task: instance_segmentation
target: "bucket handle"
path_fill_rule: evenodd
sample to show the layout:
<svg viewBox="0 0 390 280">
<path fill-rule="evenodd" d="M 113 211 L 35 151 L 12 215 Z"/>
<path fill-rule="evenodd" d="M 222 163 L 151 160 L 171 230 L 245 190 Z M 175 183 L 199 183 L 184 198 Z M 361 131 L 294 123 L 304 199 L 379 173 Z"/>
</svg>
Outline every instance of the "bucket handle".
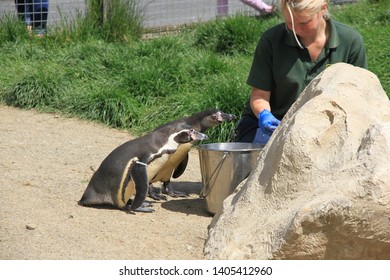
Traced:
<svg viewBox="0 0 390 280">
<path fill-rule="evenodd" d="M 209 195 L 211 191 L 214 186 L 215 180 L 213 184 L 214 185 L 212 185 L 206 195 L 204 192 L 205 190 L 205 186 L 207 186 L 210 181 L 214 175 L 215 175 L 216 171 L 220 169 L 227 156 L 229 153 L 228 151 L 224 151 L 224 154 L 222 158 L 212 173 L 210 177 L 206 183 L 204 185 L 199 195 L 200 198 L 204 198 L 208 196 Z"/>
</svg>

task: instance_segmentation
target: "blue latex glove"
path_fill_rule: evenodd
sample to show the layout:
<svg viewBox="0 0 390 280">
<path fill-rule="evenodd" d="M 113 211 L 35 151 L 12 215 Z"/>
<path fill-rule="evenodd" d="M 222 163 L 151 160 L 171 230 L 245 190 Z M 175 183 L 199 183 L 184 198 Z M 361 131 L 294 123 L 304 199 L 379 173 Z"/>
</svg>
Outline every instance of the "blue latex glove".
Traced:
<svg viewBox="0 0 390 280">
<path fill-rule="evenodd" d="M 261 144 L 265 145 L 268 141 L 273 132 L 279 124 L 281 122 L 273 116 L 272 113 L 265 109 L 258 115 L 258 124 L 259 128 L 256 130 L 256 134 L 253 143 L 257 144 Z"/>
<path fill-rule="evenodd" d="M 271 132 L 272 135 L 272 133 L 276 128 L 279 125 L 280 121 L 273 116 L 271 112 L 266 109 L 263 110 L 263 111 L 259 113 L 258 118 L 258 125 L 263 131 L 266 130 Z"/>
</svg>

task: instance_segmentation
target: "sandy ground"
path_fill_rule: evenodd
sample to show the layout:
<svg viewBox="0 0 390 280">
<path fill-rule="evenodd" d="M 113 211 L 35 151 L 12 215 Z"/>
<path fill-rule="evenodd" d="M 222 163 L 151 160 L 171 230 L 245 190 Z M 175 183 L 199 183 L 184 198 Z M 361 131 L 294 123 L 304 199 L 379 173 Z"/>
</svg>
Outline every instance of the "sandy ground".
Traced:
<svg viewBox="0 0 390 280">
<path fill-rule="evenodd" d="M 57 260 L 72 259 L 180 259 L 190 260 L 204 259 L 203 248 L 207 233 L 207 228 L 212 218 L 205 209 L 204 201 L 200 199 L 198 194 L 202 188 L 198 154 L 196 150 L 191 151 L 189 165 L 181 177 L 173 181 L 175 189 L 187 191 L 191 195 L 186 198 L 170 198 L 166 201 L 158 202 L 153 201 L 154 213 L 143 213 L 129 214 L 116 209 L 101 209 L 78 206 L 77 202 L 83 193 L 90 178 L 107 154 L 119 145 L 132 137 L 126 132 L 108 128 L 94 123 L 61 117 L 54 114 L 44 114 L 33 111 L 26 111 L 0 105 L 0 259 L 53 259 Z"/>
</svg>

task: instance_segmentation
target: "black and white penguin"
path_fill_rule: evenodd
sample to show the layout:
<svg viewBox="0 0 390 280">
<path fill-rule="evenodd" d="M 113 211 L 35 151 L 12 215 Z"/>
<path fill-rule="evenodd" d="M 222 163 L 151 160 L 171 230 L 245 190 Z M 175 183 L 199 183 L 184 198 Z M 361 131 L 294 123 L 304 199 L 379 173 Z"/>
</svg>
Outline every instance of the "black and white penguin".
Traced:
<svg viewBox="0 0 390 280">
<path fill-rule="evenodd" d="M 181 145 L 170 157 L 163 167 L 159 171 L 150 181 L 151 185 L 149 189 L 149 196 L 155 200 L 166 199 L 166 197 L 156 192 L 152 186 L 152 183 L 159 182 L 163 182 L 163 187 L 162 192 L 173 197 L 182 197 L 187 196 L 187 194 L 173 190 L 173 189 L 170 183 L 171 178 L 177 178 L 181 176 L 187 167 L 188 159 L 188 153 L 196 142 L 189 142 L 189 143 Z M 235 119 L 235 115 L 225 113 L 218 109 L 208 109 L 171 122 L 161 126 L 156 129 L 174 124 L 180 124 L 189 126 L 202 133 L 209 129 L 227 121 L 231 121 Z"/>
<path fill-rule="evenodd" d="M 112 151 L 103 161 L 97 170 L 93 175 L 84 193 L 79 202 L 81 206 L 113 205 L 123 210 L 130 211 L 150 212 L 155 211 L 144 203 L 149 187 L 149 183 L 166 163 L 170 156 L 182 145 L 187 143 L 208 139 L 205 134 L 198 132 L 194 129 L 181 123 L 172 123 L 169 125 L 163 126 L 141 137 L 129 141 L 121 145 Z"/>
</svg>

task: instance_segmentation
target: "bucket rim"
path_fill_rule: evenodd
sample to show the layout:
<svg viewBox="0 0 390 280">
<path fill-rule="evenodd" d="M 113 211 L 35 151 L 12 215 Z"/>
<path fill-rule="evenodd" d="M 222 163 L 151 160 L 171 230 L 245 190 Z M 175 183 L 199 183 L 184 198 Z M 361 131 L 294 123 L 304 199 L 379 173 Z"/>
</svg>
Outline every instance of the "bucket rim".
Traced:
<svg viewBox="0 0 390 280">
<path fill-rule="evenodd" d="M 266 145 L 249 143 L 237 142 L 222 142 L 220 143 L 213 143 L 203 144 L 199 145 L 199 150 L 223 151 L 232 152 L 236 152 L 255 151 L 261 151 L 264 147 Z"/>
</svg>

